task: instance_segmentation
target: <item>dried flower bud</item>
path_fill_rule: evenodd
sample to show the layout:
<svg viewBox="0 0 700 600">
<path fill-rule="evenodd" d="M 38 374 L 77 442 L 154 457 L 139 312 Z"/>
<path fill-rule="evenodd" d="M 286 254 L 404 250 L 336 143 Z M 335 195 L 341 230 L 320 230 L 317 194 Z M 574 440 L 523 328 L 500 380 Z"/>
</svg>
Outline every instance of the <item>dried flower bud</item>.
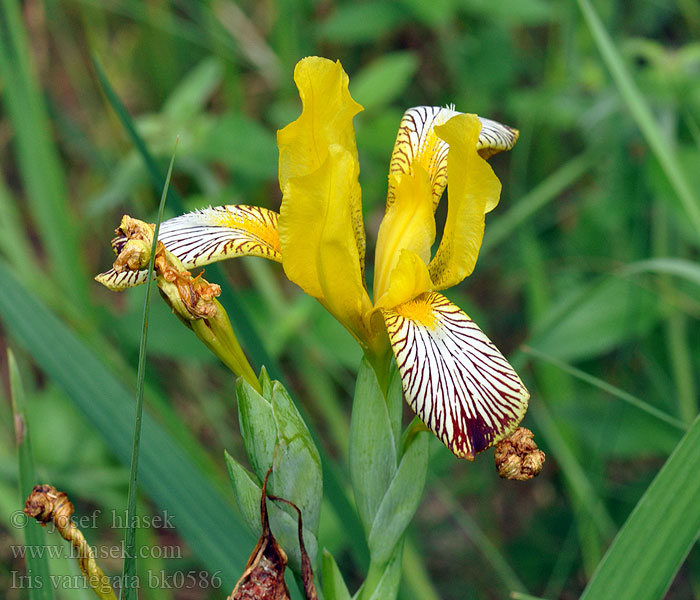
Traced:
<svg viewBox="0 0 700 600">
<path fill-rule="evenodd" d="M 77 552 L 79 566 L 85 578 L 86 582 L 95 594 L 102 600 L 117 600 L 108 578 L 96 563 L 93 549 L 88 545 L 82 533 L 71 520 L 75 508 L 65 493 L 57 490 L 54 486 L 44 484 L 35 486 L 26 501 L 24 511 L 26 515 L 37 520 L 43 525 L 52 521 L 60 535 L 74 547 Z"/>
<path fill-rule="evenodd" d="M 520 426 L 509 436 L 501 441 L 496 445 L 494 457 L 499 477 L 524 481 L 533 478 L 541 472 L 545 459 L 545 453 L 538 449 L 531 431 Z"/>
<path fill-rule="evenodd" d="M 190 321 L 200 319 L 212 319 L 217 315 L 218 307 L 214 299 L 220 295 L 221 289 L 219 285 L 210 283 L 200 275 L 193 277 L 189 271 L 178 268 L 179 260 L 175 265 L 170 259 L 175 258 L 167 252 L 160 241 L 154 267 L 158 277 L 158 286 L 176 314 L 185 321 Z"/>
<path fill-rule="evenodd" d="M 27 516 L 45 524 L 57 518 L 65 527 L 73 514 L 74 508 L 64 492 L 60 492 L 53 486 L 46 484 L 35 486 L 26 501 L 24 511 Z"/>
</svg>

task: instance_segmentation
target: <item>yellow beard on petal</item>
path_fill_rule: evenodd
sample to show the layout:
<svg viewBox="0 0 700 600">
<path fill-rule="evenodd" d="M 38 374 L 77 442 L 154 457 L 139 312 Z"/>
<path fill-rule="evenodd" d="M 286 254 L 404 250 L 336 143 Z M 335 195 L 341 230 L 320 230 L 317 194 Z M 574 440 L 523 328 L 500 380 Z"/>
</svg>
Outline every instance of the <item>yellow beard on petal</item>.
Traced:
<svg viewBox="0 0 700 600">
<path fill-rule="evenodd" d="M 436 317 L 432 306 L 426 302 L 424 297 L 422 296 L 411 301 L 406 302 L 395 308 L 395 311 L 401 316 L 431 329 L 434 329 L 436 324 Z"/>
</svg>

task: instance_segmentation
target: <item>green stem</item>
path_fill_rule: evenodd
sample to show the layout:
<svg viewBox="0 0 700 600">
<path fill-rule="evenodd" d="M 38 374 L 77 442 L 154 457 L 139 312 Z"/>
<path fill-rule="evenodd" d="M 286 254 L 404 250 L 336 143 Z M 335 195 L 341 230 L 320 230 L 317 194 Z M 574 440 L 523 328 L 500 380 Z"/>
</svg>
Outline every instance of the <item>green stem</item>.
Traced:
<svg viewBox="0 0 700 600">
<path fill-rule="evenodd" d="M 258 393 L 262 392 L 260 383 L 236 337 L 226 311 L 220 303 L 215 300 L 217 307 L 217 312 L 214 317 L 207 319 L 198 319 L 188 323 L 200 340 L 236 375 L 244 378 Z"/>
</svg>

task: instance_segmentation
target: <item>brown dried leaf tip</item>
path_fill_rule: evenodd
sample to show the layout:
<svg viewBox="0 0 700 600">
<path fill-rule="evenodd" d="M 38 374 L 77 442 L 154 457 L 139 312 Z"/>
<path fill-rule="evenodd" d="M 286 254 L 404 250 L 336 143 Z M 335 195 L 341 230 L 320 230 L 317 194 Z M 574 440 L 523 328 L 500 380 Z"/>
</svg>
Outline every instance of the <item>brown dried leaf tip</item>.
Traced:
<svg viewBox="0 0 700 600">
<path fill-rule="evenodd" d="M 284 502 L 294 508 L 298 515 L 298 533 L 302 562 L 302 578 L 306 600 L 318 600 L 313 580 L 313 574 L 310 560 L 305 548 L 302 535 L 303 531 L 301 512 L 297 506 L 286 499 L 271 495 L 267 496 L 267 483 L 272 467 L 267 473 L 263 484 L 261 498 L 261 512 L 262 534 L 250 558 L 243 574 L 237 583 L 232 593 L 226 600 L 290 600 L 289 591 L 284 580 L 284 572 L 287 562 L 287 557 L 284 551 L 277 543 L 270 529 L 266 506 L 266 499 Z"/>
<path fill-rule="evenodd" d="M 88 584 L 94 593 L 102 600 L 117 600 L 108 578 L 96 563 L 93 550 L 87 543 L 82 533 L 71 519 L 75 508 L 65 493 L 57 490 L 54 486 L 44 484 L 35 486 L 26 501 L 24 511 L 27 516 L 35 519 L 43 525 L 52 521 L 60 535 L 76 549 L 80 568 Z"/>
<path fill-rule="evenodd" d="M 496 468 L 500 477 L 522 481 L 531 479 L 541 473 L 545 460 L 545 453 L 539 450 L 535 442 L 533 433 L 528 428 L 518 427 L 512 434 L 499 442 L 496 446 L 494 455 Z"/>
</svg>

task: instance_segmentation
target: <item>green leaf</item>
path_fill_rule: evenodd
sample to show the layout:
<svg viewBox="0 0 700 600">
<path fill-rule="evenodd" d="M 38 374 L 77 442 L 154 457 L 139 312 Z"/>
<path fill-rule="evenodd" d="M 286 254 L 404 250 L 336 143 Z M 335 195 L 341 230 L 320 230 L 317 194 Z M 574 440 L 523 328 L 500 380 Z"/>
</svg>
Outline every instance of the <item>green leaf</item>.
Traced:
<svg viewBox="0 0 700 600">
<path fill-rule="evenodd" d="M 301 510 L 305 529 L 315 533 L 318 529 L 321 501 L 323 494 L 323 481 L 320 456 L 310 433 L 288 393 L 281 383 L 274 381 L 271 399 L 272 408 L 278 431 L 279 443 L 274 452 L 274 469 L 271 477 L 270 492 L 292 502 Z"/>
<path fill-rule="evenodd" d="M 507 210 L 493 217 L 485 231 L 483 243 L 480 253 L 484 254 L 493 247 L 512 236 L 515 232 L 532 218 L 536 213 L 559 197 L 566 190 L 591 169 L 598 158 L 591 152 L 583 152 L 554 171 Z"/>
<path fill-rule="evenodd" d="M 237 504 L 247 523 L 252 533 L 259 537 L 261 533 L 261 516 L 260 512 L 262 488 L 255 480 L 253 476 L 232 457 L 226 452 L 225 457 L 230 478 Z M 301 573 L 301 557 L 298 538 L 298 525 L 296 513 L 292 516 L 268 498 L 267 504 L 270 527 L 274 536 L 287 554 L 289 559 L 289 564 L 296 573 Z M 304 526 L 303 531 L 304 543 L 313 566 L 315 562 L 318 550 L 318 543 L 315 535 Z M 254 548 L 251 544 L 250 551 Z"/>
<path fill-rule="evenodd" d="M 652 273 L 675 276 L 695 284 L 700 285 L 700 265 L 692 261 L 680 258 L 659 258 L 644 260 L 628 264 L 618 273 L 622 276 L 629 276 L 644 273 Z"/>
<path fill-rule="evenodd" d="M 698 417 L 675 449 L 640 500 L 616 537 L 592 577 L 582 596 L 581 600 L 596 600 L 600 598 L 614 598 L 618 600 L 656 600 L 663 597 L 686 556 L 697 540 L 700 533 L 700 477 L 696 477 L 700 470 L 700 417 Z"/>
<path fill-rule="evenodd" d="M 536 349 L 525 345 L 522 349 L 525 353 L 542 360 L 581 380 L 610 394 L 617 397 L 638 409 L 675 428 L 684 431 L 689 427 L 682 421 L 670 415 L 641 399 L 604 381 Z"/>
<path fill-rule="evenodd" d="M 396 4 L 384 2 L 373 2 L 369 3 L 350 3 L 339 6 L 321 25 L 318 32 L 320 38 L 343 44 L 353 44 L 367 42 L 375 42 L 382 36 L 389 33 L 405 19 L 405 12 Z"/>
<path fill-rule="evenodd" d="M 255 480 L 254 476 L 250 473 L 226 451 L 224 451 L 228 474 L 232 485 L 237 505 L 251 533 L 259 537 L 261 534 L 261 515 L 260 511 L 261 503 L 261 488 Z"/>
<path fill-rule="evenodd" d="M 391 600 L 397 597 L 399 585 L 401 580 L 402 568 L 403 540 L 396 545 L 386 565 L 382 565 L 378 570 L 379 575 L 370 594 L 365 593 L 366 582 L 359 596 L 361 600 L 367 598 L 370 600 Z M 371 565 L 368 580 L 374 583 L 373 575 L 377 572 L 375 565 Z"/>
<path fill-rule="evenodd" d="M 414 14 L 417 20 L 432 28 L 438 29 L 447 25 L 454 17 L 456 6 L 456 0 L 433 0 L 429 2 L 422 0 L 402 0 L 402 3 L 408 11 Z"/>
<path fill-rule="evenodd" d="M 20 374 L 13 352 L 8 348 L 7 353 L 10 382 L 12 410 L 13 414 L 18 457 L 18 470 L 20 505 L 21 507 L 37 483 L 34 471 L 34 462 L 31 444 L 30 427 L 25 409 L 25 396 Z M 31 577 L 33 582 L 42 582 L 38 585 L 29 585 L 29 600 L 52 600 L 54 596 L 51 584 L 49 567 L 47 555 L 28 552 L 25 557 L 27 575 Z M 43 547 L 46 542 L 43 528 L 30 522 L 24 529 L 25 544 L 28 548 Z"/>
<path fill-rule="evenodd" d="M 386 404 L 387 406 L 389 422 L 391 423 L 393 437 L 395 441 L 396 455 L 400 454 L 401 433 L 404 402 L 404 398 L 400 374 L 397 367 L 396 362 L 392 360 L 391 365 Z M 396 464 L 394 461 L 394 471 Z"/>
<path fill-rule="evenodd" d="M 382 565 L 389 560 L 394 549 L 417 510 L 423 492 L 429 457 L 428 445 L 429 437 L 427 432 L 420 432 L 409 441 L 396 473 L 377 511 L 368 539 L 372 562 Z"/>
<path fill-rule="evenodd" d="M 60 289 L 82 310 L 87 304 L 87 286 L 78 244 L 77 223 L 67 199 L 67 187 L 59 152 L 52 139 L 52 130 L 46 105 L 32 59 L 28 35 L 20 4 L 15 0 L 1 0 L 0 5 L 0 78 L 2 82 L 2 102 L 13 132 L 14 150 L 28 205 L 53 276 Z"/>
<path fill-rule="evenodd" d="M 385 398 L 381 391 L 374 370 L 364 358 L 358 373 L 353 403 L 350 429 L 349 458 L 350 475 L 358 512 L 363 523 L 367 535 L 370 531 L 378 509 L 396 471 L 397 465 L 396 443 L 393 435 Z"/>
<path fill-rule="evenodd" d="M 156 161 L 149 151 L 144 141 L 137 131 L 134 123 L 128 111 L 113 88 L 97 57 L 93 56 L 93 63 L 101 86 L 105 96 L 115 112 L 129 137 L 142 159 L 155 189 L 161 191 L 165 186 L 165 179 Z M 175 189 L 167 188 L 167 196 L 170 207 L 178 212 L 184 212 L 181 198 Z"/>
<path fill-rule="evenodd" d="M 657 298 L 653 293 L 631 281 L 613 277 L 576 288 L 547 313 L 547 320 L 537 323 L 532 345 L 543 351 L 560 359 L 570 361 L 593 357 L 608 351 L 625 342 L 643 335 L 651 329 L 660 317 Z"/>
<path fill-rule="evenodd" d="M 351 600 L 351 596 L 344 581 L 343 577 L 337 565 L 335 560 L 329 551 L 324 548 L 322 556 L 322 579 L 324 596 L 326 600 Z"/>
<path fill-rule="evenodd" d="M 272 386 L 273 384 L 265 366 L 262 366 L 260 372 L 259 379 L 262 391 L 263 397 L 266 398 L 271 398 L 272 394 Z"/>
<path fill-rule="evenodd" d="M 170 118 L 179 121 L 193 117 L 205 108 L 206 103 L 214 91 L 221 83 L 224 68 L 221 60 L 214 57 L 208 57 L 202 61 L 184 77 L 176 89 L 171 93 L 163 107 L 162 112 Z"/>
<path fill-rule="evenodd" d="M 239 378 L 237 386 L 238 412 L 242 438 L 249 459 L 255 473 L 258 477 L 259 481 L 263 481 L 269 468 L 273 463 L 274 450 L 278 442 L 277 428 L 272 407 L 269 402 L 259 394 L 243 378 Z"/>
<path fill-rule="evenodd" d="M 0 261 L 0 311 L 4 330 L 16 341 L 29 351 L 37 365 L 66 392 L 119 460 L 125 465 L 129 465 L 134 418 L 133 393 L 125 388 L 121 381 L 107 369 L 94 352 L 26 290 L 5 263 Z M 139 475 L 143 490 L 159 507 L 173 516 L 174 525 L 202 564 L 213 572 L 220 571 L 224 587 L 233 588 L 248 558 L 245 548 L 255 543 L 232 513 L 223 520 L 221 516 L 231 504 L 186 452 L 181 444 L 148 414 L 144 413 Z M 187 493 L 183 493 L 183 481 L 187 482 Z"/>
<path fill-rule="evenodd" d="M 589 0 L 578 0 L 579 7 L 585 19 L 604 62 L 609 70 L 622 99 L 672 186 L 697 234 L 700 234 L 700 204 L 681 167 L 675 150 L 655 118 L 644 96 L 629 73 L 621 56 Z"/>
<path fill-rule="evenodd" d="M 472 14 L 489 18 L 501 25 L 511 24 L 521 26 L 543 24 L 553 20 L 556 14 L 554 7 L 543 0 L 505 0 L 498 2 L 492 2 L 488 0 L 460 0 L 463 7 Z"/>
<path fill-rule="evenodd" d="M 364 68 L 351 80 L 350 86 L 353 97 L 368 110 L 383 107 L 402 95 L 416 73 L 418 66 L 418 60 L 414 52 L 402 51 L 383 55 Z"/>
<path fill-rule="evenodd" d="M 217 119 L 204 140 L 198 153 L 198 157 L 203 160 L 212 160 L 223 163 L 239 173 L 257 179 L 265 179 L 274 178 L 277 173 L 277 148 L 275 138 L 270 130 L 251 118 L 236 112 Z"/>
</svg>

